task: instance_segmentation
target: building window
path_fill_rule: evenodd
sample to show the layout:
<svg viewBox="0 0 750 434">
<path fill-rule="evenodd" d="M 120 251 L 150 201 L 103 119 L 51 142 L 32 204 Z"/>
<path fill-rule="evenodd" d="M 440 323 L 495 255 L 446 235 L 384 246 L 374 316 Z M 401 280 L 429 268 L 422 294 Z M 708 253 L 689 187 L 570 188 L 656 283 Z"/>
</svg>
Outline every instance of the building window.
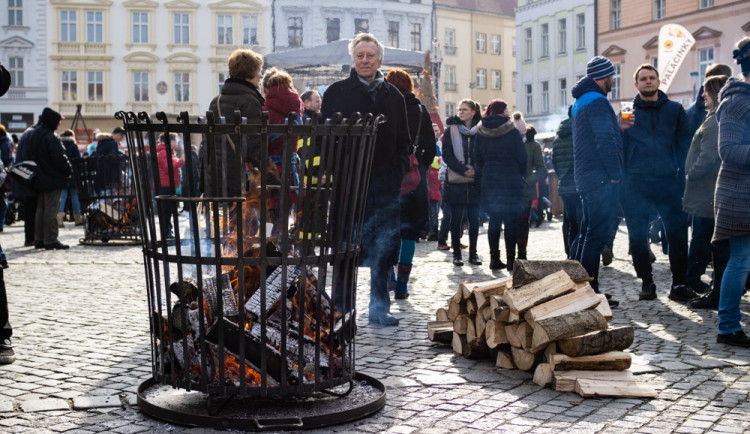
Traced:
<svg viewBox="0 0 750 434">
<path fill-rule="evenodd" d="M 548 23 L 543 23 L 540 30 L 541 36 L 540 44 L 541 57 L 549 57 L 549 27 Z"/>
<path fill-rule="evenodd" d="M 517 72 L 515 71 L 513 72 L 512 73 L 512 88 L 515 89 L 516 89 L 517 85 Z"/>
<path fill-rule="evenodd" d="M 185 72 L 174 72 L 175 95 L 174 102 L 189 102 L 190 95 L 189 94 L 190 82 L 189 73 Z"/>
<path fill-rule="evenodd" d="M 559 79 L 558 83 L 559 93 L 559 106 L 563 108 L 567 107 L 567 82 L 566 78 L 561 78 L 563 79 Z"/>
<path fill-rule="evenodd" d="M 712 0 L 700 0 L 700 8 L 703 9 L 710 8 L 714 6 L 714 1 Z"/>
<path fill-rule="evenodd" d="M 23 0 L 8 0 L 8 26 L 23 26 Z"/>
<path fill-rule="evenodd" d="M 103 42 L 103 12 L 86 12 L 86 16 L 87 42 L 92 43 L 99 43 Z"/>
<path fill-rule="evenodd" d="M 411 23 L 411 51 L 421 51 L 421 23 Z"/>
<path fill-rule="evenodd" d="M 515 58 L 516 56 L 516 38 L 514 35 L 512 38 L 512 57 Z"/>
<path fill-rule="evenodd" d="M 132 12 L 132 42 L 135 44 L 148 44 L 148 14 L 144 12 Z"/>
<path fill-rule="evenodd" d="M 482 53 L 486 52 L 486 34 L 482 33 L 476 33 L 476 51 Z"/>
<path fill-rule="evenodd" d="M 61 71 L 61 101 L 77 101 L 77 71 Z"/>
<path fill-rule="evenodd" d="M 446 117 L 450 117 L 455 116 L 456 112 L 456 103 L 446 102 L 445 105 L 445 115 Z"/>
<path fill-rule="evenodd" d="M 524 60 L 529 62 L 532 58 L 532 32 L 531 28 L 525 28 L 524 31 Z"/>
<path fill-rule="evenodd" d="M 87 101 L 92 102 L 99 102 L 103 101 L 103 71 L 87 71 Z"/>
<path fill-rule="evenodd" d="M 501 90 L 502 86 L 502 75 L 500 70 L 493 70 L 492 73 L 492 80 L 491 85 L 493 90 Z"/>
<path fill-rule="evenodd" d="M 150 102 L 149 91 L 149 73 L 144 71 L 134 71 L 133 74 L 133 100 L 136 102 Z"/>
<path fill-rule="evenodd" d="M 541 109 L 544 114 L 549 112 L 549 81 L 542 81 L 541 84 L 542 89 L 541 96 Z"/>
<path fill-rule="evenodd" d="M 217 45 L 233 45 L 233 17 L 230 15 L 217 15 Z"/>
<path fill-rule="evenodd" d="M 445 50 L 447 54 L 455 54 L 456 50 L 456 46 L 455 31 L 454 29 L 445 29 Z"/>
<path fill-rule="evenodd" d="M 532 86 L 531 84 L 527 84 L 526 86 L 525 84 L 525 111 L 528 115 L 529 114 L 533 113 L 533 101 Z"/>
<path fill-rule="evenodd" d="M 652 61 L 650 62 L 658 72 L 658 56 L 652 56 L 650 60 Z"/>
<path fill-rule="evenodd" d="M 326 22 L 326 38 L 327 42 L 331 42 L 336 41 L 340 39 L 340 18 L 328 18 Z"/>
<path fill-rule="evenodd" d="M 364 33 L 369 33 L 369 20 L 367 19 L 355 19 L 354 22 L 355 30 L 355 34 Z"/>
<path fill-rule="evenodd" d="M 659 20 L 665 18 L 666 5 L 665 4 L 666 0 L 654 0 L 653 5 L 653 19 L 655 20 Z"/>
<path fill-rule="evenodd" d="M 456 78 L 456 71 L 455 66 L 451 65 L 445 65 L 445 87 L 447 91 L 454 91 L 457 89 Z"/>
<path fill-rule="evenodd" d="M 479 67 L 476 71 L 476 87 L 480 89 L 486 89 L 487 85 L 486 79 L 487 79 L 486 73 L 486 69 L 480 68 Z"/>
<path fill-rule="evenodd" d="M 558 22 L 558 53 L 563 54 L 567 52 L 567 23 L 566 19 L 559 19 Z"/>
<path fill-rule="evenodd" d="M 289 17 L 288 20 L 288 47 L 298 47 L 302 46 L 303 38 L 303 24 L 302 17 Z"/>
<path fill-rule="evenodd" d="M 708 67 L 714 62 L 714 47 L 706 47 L 698 50 L 699 58 L 699 83 L 703 83 L 705 79 L 705 72 Z"/>
<path fill-rule="evenodd" d="M 611 29 L 614 30 L 619 29 L 621 25 L 620 21 L 621 15 L 621 0 L 611 0 L 611 11 L 610 15 L 611 21 Z"/>
<path fill-rule="evenodd" d="M 8 58 L 8 70 L 10 74 L 11 78 L 11 86 L 14 87 L 20 88 L 24 87 L 24 66 L 23 57 L 14 56 Z"/>
<path fill-rule="evenodd" d="M 220 72 L 222 73 L 218 73 L 218 80 L 217 78 L 218 84 L 218 93 L 220 94 L 224 84 L 228 77 L 228 74 L 224 72 Z"/>
<path fill-rule="evenodd" d="M 258 45 L 258 17 L 255 15 L 242 15 L 242 25 L 243 45 Z"/>
<path fill-rule="evenodd" d="M 491 35 L 491 54 L 500 55 L 501 53 L 501 36 L 499 35 Z"/>
<path fill-rule="evenodd" d="M 190 43 L 189 32 L 189 14 L 185 13 L 173 13 L 174 27 L 174 44 L 180 44 L 185 45 Z"/>
<path fill-rule="evenodd" d="M 581 13 L 576 15 L 576 49 L 579 50 L 585 49 L 586 45 L 585 18 L 585 14 Z"/>
<path fill-rule="evenodd" d="M 619 100 L 621 93 L 621 64 L 614 64 L 615 75 L 613 76 L 614 80 L 613 85 L 611 91 L 611 100 Z"/>
<path fill-rule="evenodd" d="M 399 21 L 388 21 L 388 42 L 390 47 L 399 48 Z"/>
<path fill-rule="evenodd" d="M 76 11 L 60 10 L 60 38 L 61 42 L 77 42 L 77 24 Z"/>
</svg>

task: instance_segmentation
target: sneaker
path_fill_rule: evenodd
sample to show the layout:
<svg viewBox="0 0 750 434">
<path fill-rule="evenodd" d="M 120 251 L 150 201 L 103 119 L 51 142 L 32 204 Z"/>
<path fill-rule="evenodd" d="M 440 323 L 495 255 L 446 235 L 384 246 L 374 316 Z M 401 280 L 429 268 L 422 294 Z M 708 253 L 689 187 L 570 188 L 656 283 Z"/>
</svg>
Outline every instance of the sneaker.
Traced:
<svg viewBox="0 0 750 434">
<path fill-rule="evenodd" d="M 741 330 L 730 334 L 717 334 L 717 343 L 721 343 L 733 346 L 741 347 L 750 348 L 750 338 L 744 333 L 745 332 Z"/>
<path fill-rule="evenodd" d="M 719 301 L 717 297 L 710 293 L 701 297 L 693 299 L 688 302 L 688 306 L 695 309 L 706 309 L 717 310 Z"/>
<path fill-rule="evenodd" d="M 0 343 L 0 365 L 13 363 L 15 360 L 15 354 L 12 348 L 10 338 L 4 338 Z"/>
<path fill-rule="evenodd" d="M 619 301 L 612 299 L 608 299 L 607 301 L 610 308 L 615 308 L 619 307 Z"/>
<path fill-rule="evenodd" d="M 676 302 L 684 303 L 697 298 L 698 294 L 697 294 L 685 285 L 673 285 L 668 296 L 669 299 Z"/>
<path fill-rule="evenodd" d="M 639 295 L 639 300 L 652 300 L 656 299 L 656 285 L 653 283 L 645 283 L 645 281 L 642 285 L 642 289 Z"/>
<path fill-rule="evenodd" d="M 442 243 L 438 243 L 437 248 L 439 250 L 450 250 L 450 247 L 446 244 Z"/>
<path fill-rule="evenodd" d="M 454 266 L 463 266 L 464 264 L 461 258 L 459 257 L 455 257 L 454 256 L 453 261 Z"/>
<path fill-rule="evenodd" d="M 69 246 L 61 243 L 58 241 L 54 242 L 56 243 L 48 244 L 44 245 L 45 250 L 62 250 L 69 249 Z"/>
<path fill-rule="evenodd" d="M 611 264 L 613 259 L 613 253 L 609 246 L 605 246 L 601 254 L 602 261 L 602 265 L 607 266 Z"/>
<path fill-rule="evenodd" d="M 399 326 L 399 320 L 389 313 L 370 313 L 368 319 L 370 324 L 378 324 L 386 326 Z"/>
<path fill-rule="evenodd" d="M 696 293 L 699 294 L 705 294 L 707 293 L 711 290 L 712 286 L 702 281 L 687 284 L 688 287 Z"/>
</svg>

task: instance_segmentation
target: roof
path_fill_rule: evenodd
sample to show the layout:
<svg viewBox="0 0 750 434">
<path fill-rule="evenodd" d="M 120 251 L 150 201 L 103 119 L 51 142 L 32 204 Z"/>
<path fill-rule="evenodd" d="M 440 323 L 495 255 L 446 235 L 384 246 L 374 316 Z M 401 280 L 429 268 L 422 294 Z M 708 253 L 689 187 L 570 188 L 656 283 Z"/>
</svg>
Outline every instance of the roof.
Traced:
<svg viewBox="0 0 750 434">
<path fill-rule="evenodd" d="M 435 4 L 438 6 L 488 13 L 492 13 L 504 15 L 511 17 L 515 17 L 515 8 L 517 4 L 517 0 L 435 0 Z"/>
<path fill-rule="evenodd" d="M 348 51 L 349 39 L 343 39 L 318 46 L 287 51 L 270 53 L 266 55 L 265 62 L 268 66 L 275 66 L 287 69 L 298 67 L 306 67 L 340 65 L 352 63 L 351 57 Z M 383 64 L 394 66 L 401 66 L 424 67 L 424 52 L 406 50 L 387 47 L 385 49 Z"/>
</svg>

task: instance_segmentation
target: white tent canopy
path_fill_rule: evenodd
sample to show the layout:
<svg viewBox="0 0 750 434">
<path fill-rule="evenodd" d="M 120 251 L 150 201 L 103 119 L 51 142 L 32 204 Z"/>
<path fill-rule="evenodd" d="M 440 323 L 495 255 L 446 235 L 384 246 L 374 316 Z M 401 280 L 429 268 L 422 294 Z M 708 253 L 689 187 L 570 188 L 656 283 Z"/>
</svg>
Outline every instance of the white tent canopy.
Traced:
<svg viewBox="0 0 750 434">
<path fill-rule="evenodd" d="M 342 65 L 348 65 L 352 63 L 348 49 L 349 39 L 343 39 L 319 46 L 272 53 L 266 55 L 265 62 L 266 66 L 274 66 L 287 69 L 306 67 Z M 424 67 L 424 52 L 407 50 L 385 47 L 383 65 L 418 67 Z"/>
</svg>

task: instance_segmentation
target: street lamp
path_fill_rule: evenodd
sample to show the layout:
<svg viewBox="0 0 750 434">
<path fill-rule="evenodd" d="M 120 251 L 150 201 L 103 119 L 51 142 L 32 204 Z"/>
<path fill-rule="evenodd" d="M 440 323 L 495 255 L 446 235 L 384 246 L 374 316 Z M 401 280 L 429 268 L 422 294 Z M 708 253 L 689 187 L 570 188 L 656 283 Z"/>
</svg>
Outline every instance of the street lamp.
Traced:
<svg viewBox="0 0 750 434">
<path fill-rule="evenodd" d="M 440 45 L 437 38 L 435 37 L 432 42 L 432 49 L 430 53 L 431 71 L 433 79 L 433 86 L 436 103 L 439 107 L 439 81 L 440 69 L 442 61 L 442 56 L 441 52 Z"/>
<path fill-rule="evenodd" d="M 697 97 L 698 84 L 699 72 L 697 71 L 692 71 L 689 73 L 692 79 L 693 87 L 693 101 L 695 101 Z"/>
</svg>

